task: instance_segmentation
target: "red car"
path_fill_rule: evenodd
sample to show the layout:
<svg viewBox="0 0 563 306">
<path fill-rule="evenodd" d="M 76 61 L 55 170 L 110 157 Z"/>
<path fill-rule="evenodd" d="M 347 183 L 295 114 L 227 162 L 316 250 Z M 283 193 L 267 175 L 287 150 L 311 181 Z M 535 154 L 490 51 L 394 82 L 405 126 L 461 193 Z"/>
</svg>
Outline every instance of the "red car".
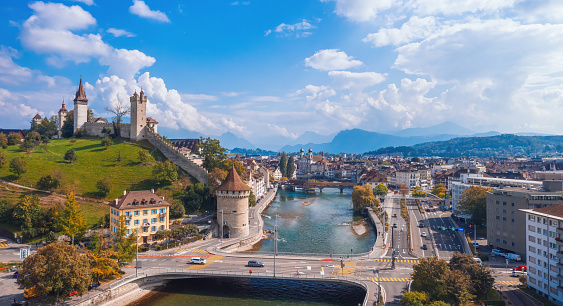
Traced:
<svg viewBox="0 0 563 306">
<path fill-rule="evenodd" d="M 74 295 L 78 294 L 78 291 L 74 290 L 76 291 L 72 291 L 74 292 L 69 293 L 69 297 L 70 297 Z"/>
<path fill-rule="evenodd" d="M 397 214 L 394 214 L 393 217 L 397 217 Z"/>
<path fill-rule="evenodd" d="M 512 268 L 515 271 L 520 271 L 527 272 L 527 266 L 525 265 L 519 265 Z"/>
</svg>

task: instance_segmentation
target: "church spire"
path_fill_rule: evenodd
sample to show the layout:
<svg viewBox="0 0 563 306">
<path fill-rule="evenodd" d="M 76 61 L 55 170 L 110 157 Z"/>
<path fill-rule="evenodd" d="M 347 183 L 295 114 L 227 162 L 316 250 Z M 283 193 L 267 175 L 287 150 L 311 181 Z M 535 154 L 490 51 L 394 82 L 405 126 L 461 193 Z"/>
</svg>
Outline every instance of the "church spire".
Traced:
<svg viewBox="0 0 563 306">
<path fill-rule="evenodd" d="M 74 102 L 79 101 L 88 102 L 88 100 L 84 91 L 83 86 L 82 80 L 80 77 L 80 82 L 79 87 L 76 93 L 76 95 L 74 101 Z"/>
</svg>

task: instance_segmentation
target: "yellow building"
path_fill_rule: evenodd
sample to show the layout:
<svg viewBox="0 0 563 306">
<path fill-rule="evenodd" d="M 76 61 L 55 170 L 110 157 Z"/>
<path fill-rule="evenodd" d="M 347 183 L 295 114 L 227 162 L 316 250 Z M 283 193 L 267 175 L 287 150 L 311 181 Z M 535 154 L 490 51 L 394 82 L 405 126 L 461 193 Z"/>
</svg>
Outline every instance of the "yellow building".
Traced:
<svg viewBox="0 0 563 306">
<path fill-rule="evenodd" d="M 171 204 L 165 201 L 164 198 L 154 194 L 154 190 L 146 190 L 142 191 L 132 191 L 128 193 L 124 192 L 123 196 L 113 201 L 109 204 L 110 208 L 110 229 L 113 236 L 118 232 L 120 215 L 125 217 L 125 225 L 127 229 L 127 235 L 133 234 L 137 228 L 140 243 L 149 243 L 153 242 L 153 236 L 158 230 L 169 230 L 169 208 Z"/>
</svg>

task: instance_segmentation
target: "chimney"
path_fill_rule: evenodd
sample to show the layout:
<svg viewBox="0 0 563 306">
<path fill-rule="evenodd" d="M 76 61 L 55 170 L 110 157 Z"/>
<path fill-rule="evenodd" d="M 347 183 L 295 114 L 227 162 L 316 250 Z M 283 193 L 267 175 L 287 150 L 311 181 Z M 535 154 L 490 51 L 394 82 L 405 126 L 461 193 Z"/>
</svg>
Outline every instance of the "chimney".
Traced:
<svg viewBox="0 0 563 306">
<path fill-rule="evenodd" d="M 118 199 L 116 197 L 115 201 L 115 205 L 119 204 L 118 203 Z"/>
<path fill-rule="evenodd" d="M 124 196 L 127 195 L 127 192 L 125 188 L 123 191 L 123 194 Z"/>
<path fill-rule="evenodd" d="M 151 193 L 154 193 L 154 189 L 151 189 Z"/>
<path fill-rule="evenodd" d="M 165 198 L 166 197 L 162 196 L 162 200 L 165 200 Z"/>
</svg>

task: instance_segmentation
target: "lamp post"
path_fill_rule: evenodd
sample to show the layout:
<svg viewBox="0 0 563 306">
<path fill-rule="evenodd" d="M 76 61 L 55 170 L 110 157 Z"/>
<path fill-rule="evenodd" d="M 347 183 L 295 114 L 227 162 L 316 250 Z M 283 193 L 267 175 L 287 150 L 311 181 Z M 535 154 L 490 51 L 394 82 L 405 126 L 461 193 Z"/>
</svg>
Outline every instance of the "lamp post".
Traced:
<svg viewBox="0 0 563 306">
<path fill-rule="evenodd" d="M 379 276 L 379 271 L 377 270 L 373 271 L 375 272 L 376 278 L 378 282 L 377 284 L 378 286 L 378 291 L 377 302 L 379 303 L 381 300 L 381 286 Z"/>
<path fill-rule="evenodd" d="M 224 224 L 223 217 L 223 209 L 221 209 L 221 246 L 223 246 L 223 242 L 224 230 L 224 226 L 223 222 Z"/>
<path fill-rule="evenodd" d="M 136 262 L 135 266 L 136 278 L 138 275 L 138 237 L 139 231 L 137 228 L 136 233 Z"/>
<path fill-rule="evenodd" d="M 277 245 L 277 223 L 278 215 L 276 214 L 275 228 L 274 231 L 274 279 L 276 276 L 276 263 Z"/>
</svg>

